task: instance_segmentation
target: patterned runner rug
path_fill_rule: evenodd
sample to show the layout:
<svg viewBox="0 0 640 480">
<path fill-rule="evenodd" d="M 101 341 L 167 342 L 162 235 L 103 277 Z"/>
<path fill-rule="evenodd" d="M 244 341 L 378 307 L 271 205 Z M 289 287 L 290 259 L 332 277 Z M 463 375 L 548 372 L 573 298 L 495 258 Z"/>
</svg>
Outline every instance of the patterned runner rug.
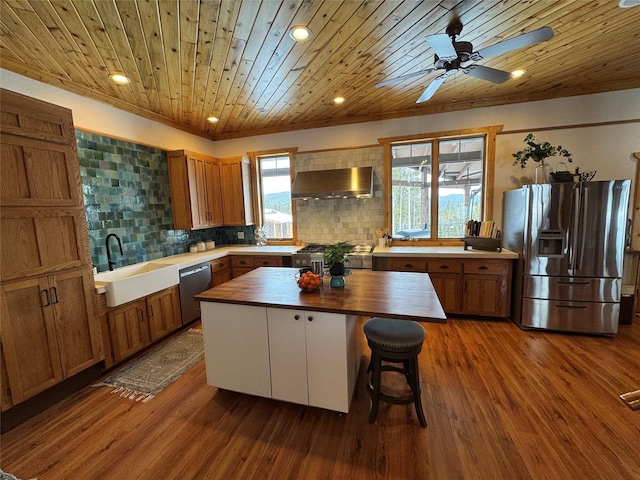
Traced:
<svg viewBox="0 0 640 480">
<path fill-rule="evenodd" d="M 150 400 L 162 390 L 181 376 L 204 357 L 202 331 L 191 329 L 166 342 L 137 360 L 117 371 L 94 386 L 104 386 L 113 387 L 113 393 L 132 400 L 146 402 Z"/>
</svg>

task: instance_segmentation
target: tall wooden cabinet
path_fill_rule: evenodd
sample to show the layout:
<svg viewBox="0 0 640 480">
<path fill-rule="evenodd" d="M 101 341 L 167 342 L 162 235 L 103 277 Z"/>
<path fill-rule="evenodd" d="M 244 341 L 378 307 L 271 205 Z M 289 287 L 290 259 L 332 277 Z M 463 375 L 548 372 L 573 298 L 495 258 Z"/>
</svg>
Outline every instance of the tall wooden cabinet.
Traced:
<svg viewBox="0 0 640 480">
<path fill-rule="evenodd" d="M 222 182 L 223 211 L 224 225 L 230 225 L 245 226 L 254 224 L 254 215 L 252 199 L 252 174 L 251 165 L 248 159 L 243 157 L 233 157 L 220 159 L 220 170 Z"/>
<path fill-rule="evenodd" d="M 1 208 L 0 212 L 2 329 L 1 336 L 3 381 L 2 410 L 27 399 L 103 360 L 101 332 L 95 313 L 94 287 L 91 260 L 72 117 L 70 110 L 7 91 L 1 90 Z"/>
<path fill-rule="evenodd" d="M 184 150 L 168 152 L 168 161 L 174 222 L 174 229 L 190 230 L 216 227 L 223 225 L 223 209 L 221 193 L 221 183 L 219 162 L 216 158 Z"/>
</svg>

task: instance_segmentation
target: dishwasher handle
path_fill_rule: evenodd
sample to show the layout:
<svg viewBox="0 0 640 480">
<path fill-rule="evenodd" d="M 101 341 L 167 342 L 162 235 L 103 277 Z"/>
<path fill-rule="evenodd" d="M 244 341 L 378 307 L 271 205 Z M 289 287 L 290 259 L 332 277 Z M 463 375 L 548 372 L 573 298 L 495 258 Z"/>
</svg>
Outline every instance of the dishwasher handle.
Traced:
<svg viewBox="0 0 640 480">
<path fill-rule="evenodd" d="M 204 270 L 209 270 L 210 266 L 207 264 L 208 265 L 204 265 L 198 266 L 192 269 L 184 271 L 180 271 L 180 277 L 182 278 L 195 274 Z"/>
</svg>

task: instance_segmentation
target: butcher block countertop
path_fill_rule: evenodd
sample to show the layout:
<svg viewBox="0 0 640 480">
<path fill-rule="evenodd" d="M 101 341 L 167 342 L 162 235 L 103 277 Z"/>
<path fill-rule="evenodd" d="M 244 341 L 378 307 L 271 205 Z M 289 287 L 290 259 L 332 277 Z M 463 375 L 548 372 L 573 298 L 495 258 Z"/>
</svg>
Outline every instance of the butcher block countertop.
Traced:
<svg viewBox="0 0 640 480">
<path fill-rule="evenodd" d="M 325 312 L 352 315 L 373 316 L 430 322 L 445 323 L 446 317 L 428 275 L 423 273 L 353 270 L 351 274 L 345 277 L 345 287 L 335 288 L 329 286 L 330 277 L 326 276 L 324 284 L 317 292 L 302 292 L 297 285 L 294 276 L 298 269 L 279 267 L 261 267 L 199 294 L 194 298 L 204 301 Z"/>
</svg>

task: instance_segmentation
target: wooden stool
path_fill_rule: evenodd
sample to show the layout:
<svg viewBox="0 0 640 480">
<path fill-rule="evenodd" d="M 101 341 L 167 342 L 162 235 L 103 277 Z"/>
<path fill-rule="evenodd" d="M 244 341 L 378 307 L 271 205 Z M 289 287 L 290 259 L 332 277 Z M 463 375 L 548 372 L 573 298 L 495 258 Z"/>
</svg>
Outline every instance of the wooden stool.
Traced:
<svg viewBox="0 0 640 480">
<path fill-rule="evenodd" d="M 425 336 L 425 330 L 418 322 L 374 317 L 365 323 L 364 331 L 368 344 L 371 349 L 371 359 L 367 370 L 368 378 L 368 389 L 372 402 L 369 423 L 374 423 L 377 416 L 379 401 L 383 401 L 391 404 L 405 404 L 414 403 L 419 422 L 422 427 L 426 427 L 427 423 L 422 409 L 419 377 L 418 358 Z M 404 374 L 413 394 L 401 397 L 388 395 L 381 392 L 381 375 L 382 371 L 394 371 Z M 382 365 L 382 361 L 398 364 L 402 362 L 403 368 L 392 365 Z"/>
</svg>

